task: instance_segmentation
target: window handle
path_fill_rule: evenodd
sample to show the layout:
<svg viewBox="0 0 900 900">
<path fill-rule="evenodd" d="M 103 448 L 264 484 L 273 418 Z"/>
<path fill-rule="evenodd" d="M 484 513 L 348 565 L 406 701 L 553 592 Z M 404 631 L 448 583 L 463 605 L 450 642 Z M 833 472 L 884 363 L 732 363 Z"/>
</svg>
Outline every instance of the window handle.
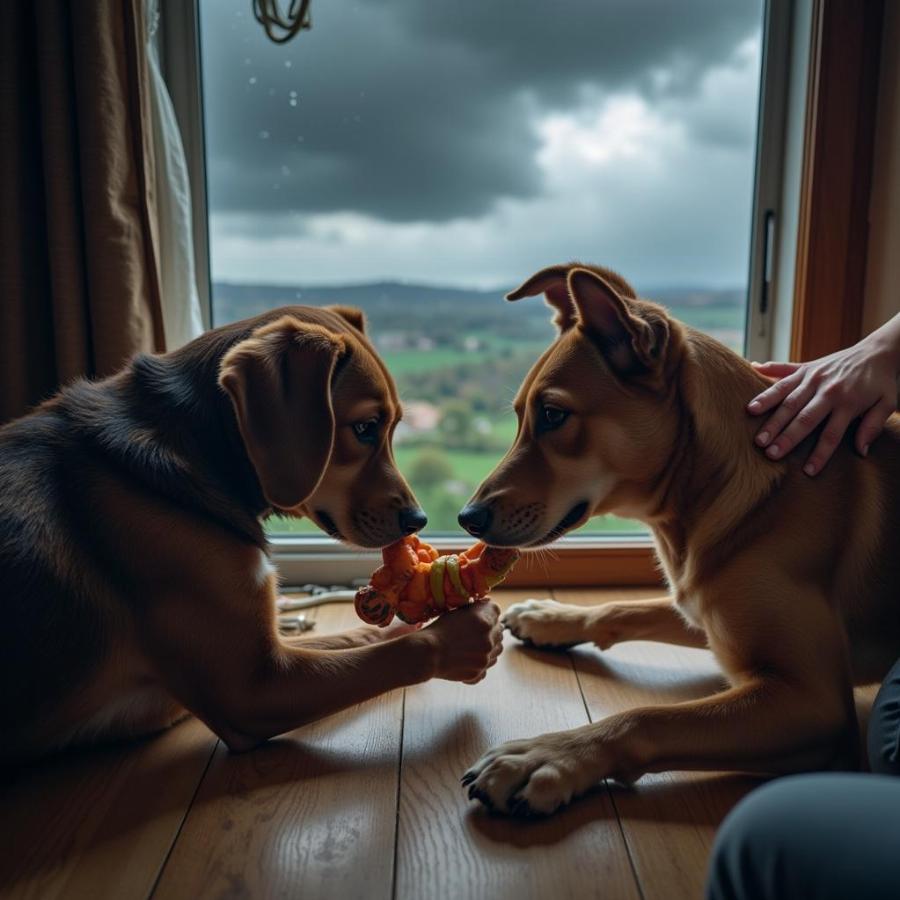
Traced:
<svg viewBox="0 0 900 900">
<path fill-rule="evenodd" d="M 767 209 L 764 214 L 763 223 L 763 238 L 762 275 L 759 300 L 759 312 L 764 315 L 768 312 L 773 276 L 774 242 L 775 236 L 775 212 L 771 209 Z"/>
</svg>

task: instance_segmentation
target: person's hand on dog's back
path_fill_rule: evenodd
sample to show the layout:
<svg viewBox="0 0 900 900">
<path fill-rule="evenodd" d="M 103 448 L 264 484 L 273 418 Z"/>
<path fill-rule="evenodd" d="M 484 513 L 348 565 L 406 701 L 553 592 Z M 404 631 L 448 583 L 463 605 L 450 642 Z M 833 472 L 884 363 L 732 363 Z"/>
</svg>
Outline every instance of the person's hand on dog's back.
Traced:
<svg viewBox="0 0 900 900">
<path fill-rule="evenodd" d="M 772 460 L 782 458 L 827 419 L 827 423 L 804 467 L 806 474 L 815 475 L 823 469 L 853 421 L 862 416 L 855 438 L 856 449 L 863 456 L 867 455 L 871 443 L 880 433 L 887 419 L 897 409 L 897 379 L 900 372 L 900 314 L 853 346 L 808 363 L 767 362 L 753 365 L 762 375 L 780 379 L 750 402 L 746 409 L 755 416 L 775 410 L 756 435 L 756 442 Z"/>
<path fill-rule="evenodd" d="M 487 669 L 495 663 L 502 650 L 503 627 L 499 620 L 500 610 L 496 603 L 488 601 L 479 601 L 468 606 L 455 610 L 436 619 L 415 635 L 433 643 L 435 666 L 434 677 L 468 683 L 475 683 L 485 677 Z"/>
</svg>

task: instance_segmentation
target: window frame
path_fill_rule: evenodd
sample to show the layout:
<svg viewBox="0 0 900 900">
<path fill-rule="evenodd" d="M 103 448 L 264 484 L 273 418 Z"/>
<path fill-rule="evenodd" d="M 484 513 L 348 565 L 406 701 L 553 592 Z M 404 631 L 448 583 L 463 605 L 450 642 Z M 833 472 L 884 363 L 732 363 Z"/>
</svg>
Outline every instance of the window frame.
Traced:
<svg viewBox="0 0 900 900">
<path fill-rule="evenodd" d="M 804 139 L 805 131 L 792 126 L 788 113 L 792 94 L 806 95 L 811 7 L 821 0 L 765 0 L 756 158 L 751 226 L 745 354 L 754 359 L 772 358 L 774 348 L 792 344 L 794 270 L 791 255 L 796 246 L 799 185 L 790 168 L 791 148 Z M 200 55 L 199 0 L 160 0 L 159 50 L 164 73 L 181 130 L 191 186 L 194 215 L 194 247 L 204 325 L 212 324 L 212 307 L 203 108 Z M 532 587 L 590 584 L 649 585 L 662 583 L 651 535 L 569 536 L 554 544 L 552 567 L 529 554 L 507 581 L 511 586 Z M 324 536 L 272 535 L 270 548 L 285 585 L 364 581 L 381 558 L 376 552 L 354 550 Z M 428 538 L 442 552 L 461 550 L 460 536 Z"/>
<path fill-rule="evenodd" d="M 884 0 L 812 0 L 811 35 L 803 160 L 790 359 L 802 361 L 818 358 L 855 343 L 861 338 L 868 244 L 869 210 L 873 171 L 878 92 L 885 7 Z"/>
</svg>

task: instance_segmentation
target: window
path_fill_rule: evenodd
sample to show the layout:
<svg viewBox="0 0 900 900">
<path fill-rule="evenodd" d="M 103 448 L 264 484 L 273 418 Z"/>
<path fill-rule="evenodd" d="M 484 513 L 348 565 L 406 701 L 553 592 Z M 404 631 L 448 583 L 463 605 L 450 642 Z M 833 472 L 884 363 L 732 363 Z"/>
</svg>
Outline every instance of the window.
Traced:
<svg viewBox="0 0 900 900">
<path fill-rule="evenodd" d="M 502 295 L 538 268 L 573 257 L 608 265 L 622 272 L 644 296 L 665 303 L 675 316 L 712 333 L 736 349 L 745 347 L 757 146 L 758 92 L 764 32 L 762 0 L 651 0 L 630 4 L 582 0 L 550 5 L 532 0 L 430 4 L 407 0 L 331 0 L 312 4 L 313 28 L 284 45 L 272 44 L 252 16 L 250 0 L 199 0 L 200 38 L 208 193 L 212 323 L 221 324 L 285 303 L 350 303 L 365 309 L 373 339 L 401 387 L 406 419 L 394 442 L 398 461 L 429 515 L 428 533 L 457 531 L 456 512 L 510 444 L 516 428 L 510 404 L 516 385 L 553 335 L 547 309 L 536 300 L 507 305 Z M 628 533 L 635 525 L 613 518 L 588 523 L 590 532 Z M 278 521 L 276 530 L 316 531 L 307 523 Z"/>
</svg>

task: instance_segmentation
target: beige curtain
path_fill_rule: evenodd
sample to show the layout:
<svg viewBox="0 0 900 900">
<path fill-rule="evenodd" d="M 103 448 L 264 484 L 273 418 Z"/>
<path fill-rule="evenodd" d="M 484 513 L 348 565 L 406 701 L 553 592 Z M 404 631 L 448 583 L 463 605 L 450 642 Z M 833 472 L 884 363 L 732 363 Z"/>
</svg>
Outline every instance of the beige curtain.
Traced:
<svg viewBox="0 0 900 900">
<path fill-rule="evenodd" d="M 149 109 L 145 24 L 141 0 L 11 0 L 0 4 L 0 422 L 19 415 L 77 375 L 100 376 L 114 372 L 132 353 L 165 349 L 158 274 L 154 171 Z"/>
</svg>

